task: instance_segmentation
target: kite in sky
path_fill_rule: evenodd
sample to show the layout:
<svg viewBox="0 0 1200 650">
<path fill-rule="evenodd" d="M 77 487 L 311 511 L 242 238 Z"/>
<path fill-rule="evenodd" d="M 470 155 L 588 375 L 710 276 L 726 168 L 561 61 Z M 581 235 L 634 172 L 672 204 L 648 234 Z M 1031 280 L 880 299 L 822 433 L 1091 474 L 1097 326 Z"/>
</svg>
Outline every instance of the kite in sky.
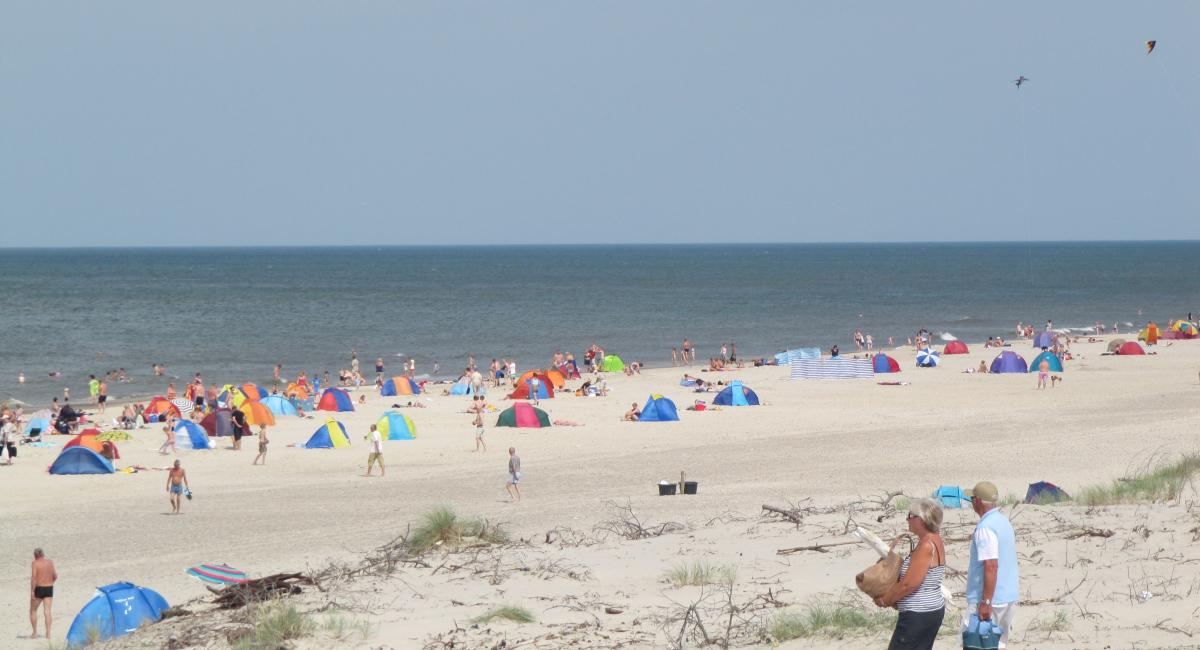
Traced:
<svg viewBox="0 0 1200 650">
<path fill-rule="evenodd" d="M 1024 83 L 1030 80 L 1022 75 L 1012 82 L 1016 85 L 1016 87 L 1019 89 L 1023 83 Z"/>
<path fill-rule="evenodd" d="M 1145 43 L 1147 51 L 1147 54 L 1150 54 L 1154 49 L 1156 45 L 1156 40 L 1149 40 Z"/>
</svg>

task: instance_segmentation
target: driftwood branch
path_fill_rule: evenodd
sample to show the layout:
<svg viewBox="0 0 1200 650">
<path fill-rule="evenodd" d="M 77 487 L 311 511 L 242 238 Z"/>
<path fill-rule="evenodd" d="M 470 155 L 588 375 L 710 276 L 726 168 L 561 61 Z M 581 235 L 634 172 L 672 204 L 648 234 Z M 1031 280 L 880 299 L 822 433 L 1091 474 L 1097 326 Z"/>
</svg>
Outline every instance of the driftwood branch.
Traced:
<svg viewBox="0 0 1200 650">
<path fill-rule="evenodd" d="M 798 511 L 794 509 L 787 509 L 764 504 L 761 507 L 763 511 L 779 515 L 796 524 L 802 524 L 802 514 Z"/>
<path fill-rule="evenodd" d="M 319 586 L 315 580 L 301 573 L 274 574 L 273 575 L 227 586 L 221 589 L 207 588 L 217 597 L 212 601 L 222 609 L 232 609 L 239 608 L 251 603 L 264 601 L 278 596 L 298 594 L 302 592 L 301 585 Z"/>
<path fill-rule="evenodd" d="M 1092 537 L 1109 538 L 1114 535 L 1114 531 L 1109 529 L 1099 529 L 1091 527 L 1087 527 L 1071 532 L 1065 535 L 1065 539 L 1071 540 L 1086 537 Z"/>
<path fill-rule="evenodd" d="M 1022 606 L 1032 606 L 1050 603 L 1059 603 L 1072 594 L 1080 587 L 1087 578 L 1086 572 L 1085 574 L 1076 585 L 1057 595 L 1049 598 L 1037 599 L 1025 599 L 1018 602 Z"/>
<path fill-rule="evenodd" d="M 830 548 L 834 547 L 861 544 L 862 542 L 858 540 L 851 540 L 853 541 L 834 542 L 822 544 L 815 544 L 811 545 L 780 549 L 776 551 L 777 555 L 789 555 L 807 551 L 811 551 L 823 553 L 828 553 Z"/>
</svg>

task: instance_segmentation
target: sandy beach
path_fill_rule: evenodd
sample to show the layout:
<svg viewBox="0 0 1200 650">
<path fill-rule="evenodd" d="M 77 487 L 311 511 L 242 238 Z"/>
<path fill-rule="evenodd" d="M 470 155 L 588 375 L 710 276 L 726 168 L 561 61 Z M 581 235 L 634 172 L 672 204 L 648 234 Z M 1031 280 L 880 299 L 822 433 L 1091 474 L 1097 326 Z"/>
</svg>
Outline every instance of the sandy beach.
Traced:
<svg viewBox="0 0 1200 650">
<path fill-rule="evenodd" d="M 1146 462 L 1196 450 L 1193 426 L 1200 342 L 1165 341 L 1148 357 L 1103 356 L 1105 341 L 1072 344 L 1074 357 L 1053 389 L 1035 391 L 1036 375 L 964 375 L 997 352 L 973 343 L 970 354 L 944 357 L 941 368 L 917 369 L 912 348 L 892 351 L 903 372 L 859 381 L 791 381 L 784 366 L 701 374 L 715 380 L 740 379 L 763 399 L 763 407 L 684 411 L 699 396 L 678 384 L 685 368 L 652 369 L 631 377 L 609 374 L 609 397 L 579 398 L 566 391 L 540 405 L 552 418 L 583 424 L 542 429 L 494 428 L 496 413 L 486 416 L 487 453 L 475 453 L 468 397 L 441 396 L 441 386 L 416 398 L 427 407 L 404 409 L 417 426 L 417 440 L 386 442 L 387 477 L 365 479 L 367 428 L 391 405 L 411 398 L 381 397 L 370 387 L 353 392 L 356 412 L 333 414 L 350 429 L 351 450 L 296 449 L 328 416 L 278 418 L 266 466 L 252 468 L 253 440 L 236 453 L 220 438 L 216 450 L 179 453 L 195 494 L 180 516 L 169 516 L 164 470 L 99 476 L 50 476 L 45 471 L 59 449 L 22 447 L 15 466 L 0 468 L 0 508 L 3 512 L 0 607 L 9 622 L 0 647 L 44 648 L 44 641 L 26 640 L 30 551 L 39 545 L 58 566 L 54 639 L 61 642 L 72 619 L 97 586 L 122 579 L 153 588 L 175 605 L 208 595 L 184 569 L 200 563 L 226 563 L 256 576 L 357 562 L 438 505 L 503 524 L 519 545 L 457 569 L 405 567 L 392 576 L 341 582 L 325 594 L 310 589 L 295 601 L 314 610 L 330 603 L 372 626 L 367 639 L 339 639 L 339 647 L 487 647 L 509 638 L 509 647 L 670 647 L 681 624 L 674 618 L 700 595 L 694 587 L 675 588 L 663 581 L 664 570 L 693 559 L 736 567 L 738 600 L 772 594 L 752 615 L 762 623 L 781 610 L 817 601 L 868 600 L 853 590 L 855 574 L 876 558 L 861 544 L 781 557 L 776 549 L 847 540 L 845 503 L 860 503 L 855 521 L 883 535 L 904 529 L 903 514 L 870 501 L 892 490 L 920 498 L 942 483 L 968 486 L 985 479 L 1020 499 L 1030 482 L 1050 480 L 1072 493 L 1084 486 L 1110 482 Z M 1018 506 L 1012 516 L 1021 531 L 1022 591 L 1033 604 L 1020 609 L 1015 634 L 1022 647 L 1195 647 L 1194 598 L 1200 583 L 1193 491 L 1178 502 L 1106 507 Z M 616 516 L 614 506 L 628 506 L 644 522 L 679 522 L 679 530 L 633 542 L 595 529 Z M 120 445 L 121 466 L 165 467 L 160 428 L 148 426 Z M 622 423 L 621 413 L 653 392 L 672 398 L 681 410 L 677 423 Z M 537 614 L 535 624 L 492 623 L 472 628 L 466 622 L 497 604 L 519 603 Z M 790 641 L 785 647 L 882 647 L 889 630 L 872 635 Z M 516 447 L 523 461 L 522 502 L 509 504 L 504 487 L 509 446 Z M 123 641 L 131 646 L 184 633 L 189 616 L 155 626 Z M 696 496 L 658 497 L 655 483 L 678 480 L 681 471 L 700 485 Z M 800 525 L 762 514 L 762 504 L 811 508 Z M 948 537 L 969 535 L 975 519 L 970 510 L 947 511 Z M 967 544 L 947 542 L 950 567 L 965 571 Z M 745 625 L 730 645 L 768 645 Z M 1113 531 L 1109 537 L 1066 537 L 1084 527 Z M 1035 351 L 1026 340 L 1010 348 L 1031 360 Z M 506 409 L 502 390 L 491 389 L 488 402 Z M 299 647 L 330 646 L 319 634 Z"/>
</svg>

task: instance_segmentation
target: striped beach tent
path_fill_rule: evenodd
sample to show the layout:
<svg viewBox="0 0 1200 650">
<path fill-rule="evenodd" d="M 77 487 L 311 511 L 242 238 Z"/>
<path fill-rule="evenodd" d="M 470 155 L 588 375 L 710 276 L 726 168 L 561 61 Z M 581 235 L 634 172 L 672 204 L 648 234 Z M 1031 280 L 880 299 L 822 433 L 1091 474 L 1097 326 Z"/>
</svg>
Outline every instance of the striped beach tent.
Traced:
<svg viewBox="0 0 1200 650">
<path fill-rule="evenodd" d="M 793 358 L 790 363 L 791 371 L 791 379 L 808 379 L 827 380 L 850 379 L 871 379 L 874 375 L 871 359 L 825 358 Z"/>
<path fill-rule="evenodd" d="M 203 564 L 186 569 L 186 573 L 206 583 L 221 586 L 232 584 L 244 583 L 248 581 L 246 573 L 224 564 Z"/>
</svg>

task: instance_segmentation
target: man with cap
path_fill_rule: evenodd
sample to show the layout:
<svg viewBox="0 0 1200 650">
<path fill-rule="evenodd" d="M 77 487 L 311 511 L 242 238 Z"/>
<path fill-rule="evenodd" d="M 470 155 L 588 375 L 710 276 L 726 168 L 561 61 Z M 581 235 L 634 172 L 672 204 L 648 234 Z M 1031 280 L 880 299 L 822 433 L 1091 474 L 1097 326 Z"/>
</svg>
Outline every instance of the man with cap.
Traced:
<svg viewBox="0 0 1200 650">
<path fill-rule="evenodd" d="M 1019 597 L 1019 580 L 1014 531 L 1010 522 L 997 506 L 998 492 L 994 483 L 982 481 L 966 493 L 971 499 L 972 509 L 981 517 L 972 537 L 966 590 L 967 606 L 963 618 L 963 630 L 966 630 L 972 615 L 977 614 L 980 620 L 989 620 L 1003 629 L 999 643 L 999 648 L 1006 648 Z"/>
</svg>

